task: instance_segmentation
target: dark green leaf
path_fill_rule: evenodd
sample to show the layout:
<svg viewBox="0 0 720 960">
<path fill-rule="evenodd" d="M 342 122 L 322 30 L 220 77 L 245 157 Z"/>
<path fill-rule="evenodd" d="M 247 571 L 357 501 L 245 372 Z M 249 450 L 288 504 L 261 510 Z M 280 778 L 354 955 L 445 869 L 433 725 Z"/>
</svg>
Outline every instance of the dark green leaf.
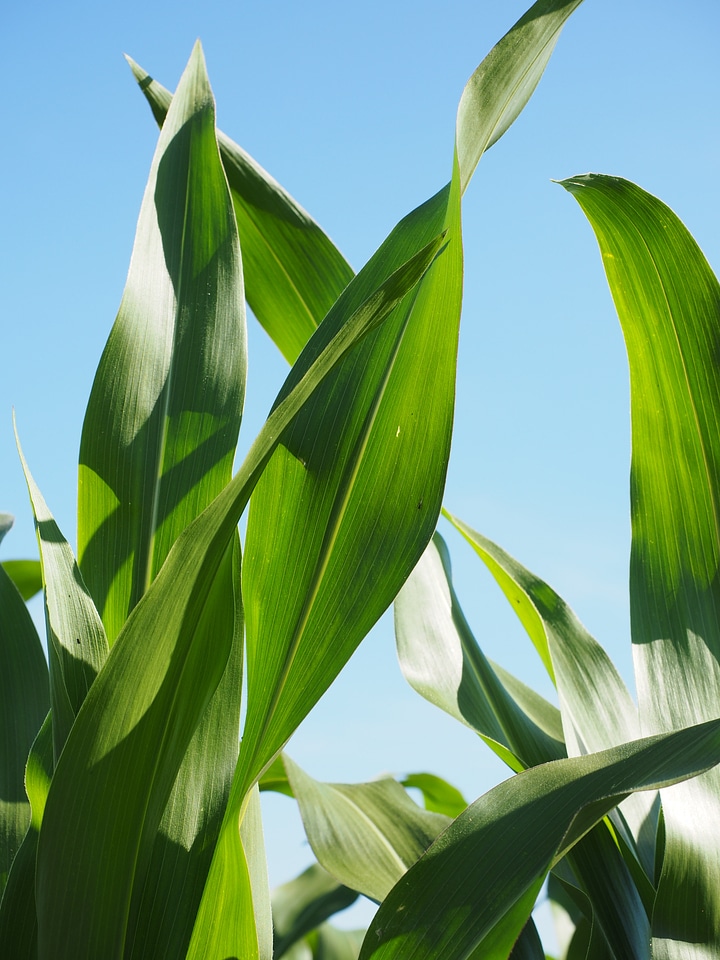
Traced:
<svg viewBox="0 0 720 960">
<path fill-rule="evenodd" d="M 358 893 L 339 883 L 318 864 L 314 864 L 293 880 L 275 889 L 272 893 L 272 901 L 274 957 L 279 958 L 298 940 L 317 927 L 335 913 L 347 908 L 357 899 Z"/>
</svg>

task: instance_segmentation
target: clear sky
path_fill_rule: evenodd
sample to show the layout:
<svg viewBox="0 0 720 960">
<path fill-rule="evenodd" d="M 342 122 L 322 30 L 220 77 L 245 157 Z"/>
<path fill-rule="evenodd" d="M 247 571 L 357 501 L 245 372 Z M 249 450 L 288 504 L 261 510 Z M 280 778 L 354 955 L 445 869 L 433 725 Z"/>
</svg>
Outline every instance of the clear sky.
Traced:
<svg viewBox="0 0 720 960">
<path fill-rule="evenodd" d="M 30 466 L 64 534 L 74 543 L 77 455 L 82 418 L 95 368 L 120 300 L 142 194 L 157 136 L 153 119 L 121 55 L 125 51 L 172 90 L 198 35 L 203 43 L 221 128 L 257 158 L 318 220 L 357 270 L 400 218 L 449 179 L 456 106 L 466 79 L 491 47 L 524 11 L 530 0 L 370 0 L 350 5 L 322 0 L 85 3 L 44 1 L 5 8 L 3 147 L 0 156 L 2 372 L 0 384 L 0 510 L 16 514 L 16 527 L 3 541 L 1 559 L 37 555 L 27 496 L 12 438 L 12 406 Z M 720 7 L 715 0 L 587 0 L 569 21 L 533 101 L 507 135 L 483 159 L 464 200 L 465 298 L 458 376 L 456 428 L 446 496 L 446 507 L 501 545 L 556 588 L 610 652 L 629 683 L 632 675 L 627 601 L 629 409 L 624 347 L 591 231 L 576 202 L 551 180 L 591 171 L 627 177 L 662 198 L 684 220 L 715 267 L 720 262 L 718 136 Z M 475 736 L 428 705 L 406 686 L 396 665 L 390 620 L 385 617 L 292 741 L 288 752 L 316 778 L 359 781 L 380 773 L 428 770 L 443 775 L 473 799 L 507 773 Z M 449 533 L 460 599 L 487 654 L 548 694 L 542 668 L 478 560 Z M 250 316 L 250 374 L 242 447 L 248 447 L 285 375 L 285 363 Z M 268 804 L 268 842 L 273 881 L 287 879 L 310 861 L 287 799 L 274 797 Z"/>
</svg>

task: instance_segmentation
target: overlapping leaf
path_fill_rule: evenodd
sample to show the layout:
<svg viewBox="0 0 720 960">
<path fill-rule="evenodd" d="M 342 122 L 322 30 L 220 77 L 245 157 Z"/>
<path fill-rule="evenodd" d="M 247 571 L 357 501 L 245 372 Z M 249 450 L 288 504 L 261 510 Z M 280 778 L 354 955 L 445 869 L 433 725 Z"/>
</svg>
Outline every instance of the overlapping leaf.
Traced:
<svg viewBox="0 0 720 960">
<path fill-rule="evenodd" d="M 49 708 L 49 687 L 47 666 L 39 638 L 22 597 L 6 572 L 0 568 L 0 732 L 0 871 L 0 895 L 5 886 L 10 868 L 30 822 L 30 809 L 25 792 L 24 779 L 25 766 L 31 746 Z M 14 518 L 6 514 L 0 514 L 0 541 L 11 526 Z"/>
<path fill-rule="evenodd" d="M 246 298 L 253 312 L 289 362 L 293 363 L 312 334 L 353 275 L 352 269 L 314 220 L 256 161 L 222 132 L 217 132 L 220 152 L 230 188 L 239 231 L 244 265 Z M 128 58 L 133 73 L 150 105 L 156 120 L 162 127 L 172 98 L 170 92 L 152 78 L 137 64 Z"/>
<path fill-rule="evenodd" d="M 314 864 L 296 878 L 272 891 L 273 941 L 273 957 L 282 957 L 293 944 L 319 926 L 335 913 L 347 908 L 357 900 L 358 893 L 340 883 L 318 864 Z"/>
<path fill-rule="evenodd" d="M 631 619 L 642 724 L 646 730 L 668 730 L 717 715 L 720 683 L 720 539 L 718 521 L 720 502 L 720 379 L 717 374 L 720 285 L 687 229 L 665 205 L 626 180 L 589 174 L 562 182 L 578 201 L 595 230 L 627 346 L 630 368 L 633 447 L 631 481 L 632 542 L 631 563 Z M 714 955 L 720 948 L 720 776 L 715 771 L 663 796 L 666 837 L 665 857 L 653 918 L 653 953 L 660 960 L 687 960 Z"/>
<path fill-rule="evenodd" d="M 225 601 L 232 586 L 232 544 L 238 522 L 252 490 L 283 433 L 329 372 L 394 309 L 434 260 L 442 240 L 437 238 L 404 264 L 351 315 L 301 380 L 278 402 L 237 475 L 178 539 L 157 577 L 132 613 L 81 709 L 53 778 L 38 850 L 38 910 L 40 918 L 40 957 L 118 956 L 125 946 L 132 890 L 148 865 L 158 824 L 190 739 L 224 671 L 232 647 L 234 614 Z M 237 821 L 220 836 L 217 860 L 222 863 L 224 851 L 235 863 Z M 71 885 L 61 867 L 72 851 L 73 860 L 83 866 Z"/>
<path fill-rule="evenodd" d="M 338 880 L 380 903 L 403 874 L 422 854 L 439 833 L 451 822 L 449 817 L 423 810 L 414 803 L 398 782 L 388 777 L 361 784 L 333 784 L 317 782 L 286 756 L 284 760 L 290 782 L 299 805 L 305 831 L 315 855 L 324 868 Z"/>
<path fill-rule="evenodd" d="M 18 442 L 18 448 L 30 496 L 41 559 L 44 587 L 50 681 L 50 703 L 52 710 L 53 746 L 55 760 L 59 756 L 71 727 L 90 687 L 107 657 L 108 645 L 101 620 L 82 578 L 70 546 L 59 529 L 29 469 Z"/>
<path fill-rule="evenodd" d="M 557 709 L 515 680 L 515 695 L 510 692 L 497 668 L 487 660 L 472 634 L 460 607 L 452 586 L 449 556 L 444 541 L 437 533 L 395 602 L 395 624 L 399 662 L 405 678 L 424 697 L 476 731 L 514 771 L 564 756 L 565 752 Z"/>
<path fill-rule="evenodd" d="M 468 956 L 507 957 L 529 916 L 547 871 L 622 798 L 634 790 L 656 789 L 697 774 L 720 761 L 720 721 L 713 721 L 684 730 L 641 740 L 582 757 L 566 759 L 530 768 L 492 789 L 461 814 L 399 882 L 380 907 L 364 941 L 361 958 L 379 960 L 411 956 L 416 960 L 465 960 Z"/>
</svg>

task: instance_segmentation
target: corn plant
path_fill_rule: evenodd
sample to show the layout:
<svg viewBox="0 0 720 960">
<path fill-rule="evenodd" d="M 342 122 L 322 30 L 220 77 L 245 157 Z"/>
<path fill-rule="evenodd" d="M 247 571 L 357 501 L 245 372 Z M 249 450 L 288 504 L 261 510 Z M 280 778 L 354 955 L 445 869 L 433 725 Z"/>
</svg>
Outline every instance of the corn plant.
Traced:
<svg viewBox="0 0 720 960">
<path fill-rule="evenodd" d="M 2 755 L 0 953 L 17 958 L 159 958 L 267 960 L 271 957 L 541 957 L 530 912 L 550 869 L 597 951 L 596 920 L 608 944 L 606 894 L 618 877 L 662 918 L 665 942 L 690 940 L 700 927 L 655 886 L 654 864 L 684 869 L 671 803 L 664 804 L 665 856 L 654 856 L 656 803 L 632 797 L 698 775 L 720 761 L 720 724 L 711 709 L 665 711 L 659 699 L 648 739 L 632 716 L 632 703 L 612 688 L 625 713 L 568 694 L 581 669 L 599 685 L 611 670 L 563 605 L 560 619 L 572 625 L 555 641 L 547 587 L 518 602 L 559 688 L 563 715 L 485 660 L 465 634 L 450 635 L 444 665 L 423 652 L 414 682 L 425 695 L 452 699 L 457 666 L 471 693 L 456 708 L 519 774 L 468 807 L 448 785 L 425 774 L 407 780 L 427 798 L 424 811 L 391 779 L 353 786 L 317 784 L 280 751 L 420 562 L 405 590 L 421 593 L 417 616 L 437 589 L 450 590 L 439 541 L 426 552 L 440 513 L 451 436 L 462 281 L 461 199 L 482 155 L 516 120 L 542 75 L 560 31 L 581 0 L 539 0 L 491 52 L 470 79 L 460 102 L 449 183 L 402 220 L 357 275 L 307 213 L 243 150 L 215 129 L 214 102 L 198 44 L 173 96 L 133 61 L 130 65 L 161 129 L 141 210 L 126 288 L 92 387 L 80 446 L 77 557 L 56 524 L 17 442 L 35 519 L 45 606 L 47 661 L 22 597 L 35 588 L 37 566 L 7 566 L 0 570 Z M 259 787 L 296 795 L 320 864 L 270 898 L 259 804 Z M 233 463 L 243 410 L 246 367 L 245 301 L 292 366 L 266 421 L 235 475 Z M 637 562 L 648 582 L 643 610 L 677 581 L 695 588 L 709 572 L 715 543 L 698 506 L 685 565 L 641 518 L 644 549 Z M 383 904 L 367 935 L 340 932 L 323 922 L 362 891 Z M 712 385 L 699 366 L 692 382 L 701 388 L 698 457 L 712 424 Z M 580 197 L 600 197 L 589 216 L 603 220 L 607 181 L 567 183 Z M 679 604 L 702 639 L 696 614 L 710 623 L 712 596 L 703 608 Z M 443 625 L 431 611 L 411 633 L 422 641 Z M 680 300 L 705 303 L 698 267 Z M 655 477 L 671 450 L 659 446 L 643 468 Z M 634 945 L 644 933 L 640 907 L 628 916 Z M 679 521 L 686 513 L 675 486 L 665 495 Z M 668 372 L 660 384 L 673 398 L 679 382 Z M 711 857 L 697 860 L 697 876 L 709 877 Z M 613 716 L 611 733 L 598 728 L 603 710 Z M 243 547 L 237 525 L 249 504 Z M 515 569 L 500 582 L 526 583 Z M 711 796 L 707 778 L 690 789 Z M 247 693 L 239 742 L 243 674 Z M 711 478 L 702 503 L 714 503 Z"/>
</svg>

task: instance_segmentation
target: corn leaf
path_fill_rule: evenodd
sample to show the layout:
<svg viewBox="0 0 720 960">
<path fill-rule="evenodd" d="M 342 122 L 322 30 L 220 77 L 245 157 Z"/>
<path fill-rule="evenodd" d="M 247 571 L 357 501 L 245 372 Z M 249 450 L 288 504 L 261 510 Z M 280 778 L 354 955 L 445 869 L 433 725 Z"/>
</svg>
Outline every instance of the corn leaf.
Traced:
<svg viewBox="0 0 720 960">
<path fill-rule="evenodd" d="M 309 948 L 308 960 L 357 960 L 365 932 L 360 930 L 341 930 L 327 923 L 322 925 L 307 938 L 306 942 Z"/>
<path fill-rule="evenodd" d="M 30 809 L 25 792 L 24 779 L 25 764 L 32 744 L 49 708 L 49 690 L 47 666 L 40 641 L 23 599 L 5 570 L 0 568 L 0 730 L 3 734 L 0 738 L 0 896 L 7 881 L 8 873 L 30 823 Z M 0 513 L 0 541 L 14 521 L 9 515 Z"/>
<path fill-rule="evenodd" d="M 413 956 L 414 960 L 459 960 L 468 956 L 507 957 L 526 921 L 548 870 L 580 840 L 619 800 L 634 790 L 658 789 L 699 773 L 720 761 L 720 721 L 713 721 L 670 734 L 655 736 L 585 756 L 561 760 L 533 767 L 505 781 L 479 799 L 457 818 L 387 896 L 371 925 L 361 951 L 362 960 Z"/>
<path fill-rule="evenodd" d="M 476 731 L 487 744 L 515 771 L 564 756 L 565 752 L 557 709 L 535 694 L 532 700 L 533 716 L 529 713 L 527 699 L 518 701 L 508 689 L 497 669 L 487 659 L 478 645 L 463 614 L 452 585 L 450 561 L 446 546 L 438 533 L 433 540 L 395 601 L 395 626 L 398 656 L 403 674 L 414 689 L 431 702 Z"/>
<path fill-rule="evenodd" d="M 456 140 L 461 176 L 461 191 L 465 190 L 484 151 L 498 141 L 519 115 L 531 97 L 547 65 L 565 22 L 583 0 L 538 0 L 497 44 L 479 66 L 466 85 L 458 108 Z"/>
<path fill-rule="evenodd" d="M 45 589 L 45 609 L 48 647 L 54 759 L 59 756 L 71 727 L 90 687 L 106 659 L 109 649 L 102 622 L 83 580 L 71 548 L 58 527 L 28 467 L 18 441 L 18 449 L 30 496 L 41 559 L 42 572 Z"/>
<path fill-rule="evenodd" d="M 246 367 L 246 343 L 241 261 L 233 210 L 215 139 L 214 104 L 198 47 L 182 80 L 177 103 L 160 138 L 139 220 L 132 263 L 120 310 L 99 366 L 85 419 L 81 449 L 79 519 L 82 566 L 99 601 L 112 639 L 161 566 L 178 535 L 230 480 L 242 413 Z M 231 630 L 232 646 L 226 672 L 193 737 L 164 814 L 143 886 L 134 891 L 127 950 L 132 960 L 179 956 L 187 948 L 237 757 L 240 709 L 242 622 L 239 583 L 239 550 L 236 546 L 233 571 L 225 572 L 225 600 L 218 596 L 214 603 L 227 605 L 226 629 Z"/>
<path fill-rule="evenodd" d="M 37 941 L 38 931 L 35 896 L 35 867 L 39 832 L 53 770 L 53 741 L 51 717 L 48 713 L 30 749 L 25 771 L 25 787 L 30 807 L 30 821 L 22 843 L 13 861 L 0 906 L 0 956 L 11 957 L 15 960 L 37 960 Z"/>
<path fill-rule="evenodd" d="M 314 864 L 296 878 L 274 889 L 272 893 L 273 943 L 275 958 L 281 958 L 291 946 L 334 914 L 352 905 L 357 900 L 358 892 L 339 883 L 318 864 Z"/>
<path fill-rule="evenodd" d="M 410 866 L 420 857 L 435 838 L 451 822 L 449 817 L 423 810 L 414 803 L 398 782 L 388 777 L 362 784 L 333 784 L 316 781 L 284 755 L 286 770 L 299 806 L 307 838 L 318 861 L 336 879 L 379 903 Z"/>
<path fill-rule="evenodd" d="M 640 709 L 644 730 L 671 730 L 718 714 L 717 689 L 720 682 L 720 612 L 718 508 L 720 503 L 720 383 L 717 374 L 717 329 L 720 306 L 720 286 L 688 230 L 664 204 L 627 181 L 596 174 L 565 180 L 562 185 L 575 196 L 594 228 L 625 338 L 630 366 L 633 447 L 631 478 L 632 543 L 631 560 L 631 617 Z M 706 958 L 720 951 L 720 775 L 715 771 L 662 797 L 666 834 L 665 856 L 653 918 L 653 955 L 662 960 Z"/>
<path fill-rule="evenodd" d="M 422 772 L 407 774 L 400 782 L 404 787 L 417 789 L 421 792 L 426 810 L 443 814 L 453 819 L 467 807 L 467 802 L 459 790 L 443 779 L 433 774 Z"/>
<path fill-rule="evenodd" d="M 0 564 L 15 585 L 25 601 L 29 600 L 42 589 L 42 579 L 41 566 L 39 560 L 7 560 Z"/>
<path fill-rule="evenodd" d="M 305 344 L 353 275 L 352 269 L 314 220 L 257 162 L 222 132 L 217 132 L 220 152 L 230 188 L 242 247 L 247 301 L 256 317 L 289 362 L 293 364 Z M 162 126 L 172 99 L 170 92 L 151 77 L 131 58 L 127 58 L 134 75 L 151 108 L 156 121 Z"/>
<path fill-rule="evenodd" d="M 133 891 L 142 885 L 163 811 L 188 746 L 202 714 L 221 679 L 233 645 L 234 611 L 225 603 L 232 573 L 232 545 L 238 523 L 252 490 L 287 427 L 332 369 L 388 316 L 433 262 L 443 238 L 437 238 L 401 267 L 354 312 L 303 377 L 276 405 L 237 475 L 177 540 L 159 573 L 129 617 L 76 720 L 53 777 L 38 847 L 37 890 L 40 959 L 120 957 L 125 949 Z M 238 818 L 226 815 L 227 828 L 220 833 L 215 859 L 230 871 L 249 872 L 237 860 Z M 239 917 L 230 903 L 232 922 L 222 929 L 244 946 L 255 943 L 255 953 L 242 954 L 245 959 L 257 955 L 258 937 L 254 918 L 246 913 Z M 217 866 L 210 896 L 222 891 L 232 901 L 232 890 Z M 79 870 L 69 879 L 63 867 L 71 855 Z M 203 957 L 203 936 L 215 936 L 211 925 L 197 940 Z"/>
</svg>

